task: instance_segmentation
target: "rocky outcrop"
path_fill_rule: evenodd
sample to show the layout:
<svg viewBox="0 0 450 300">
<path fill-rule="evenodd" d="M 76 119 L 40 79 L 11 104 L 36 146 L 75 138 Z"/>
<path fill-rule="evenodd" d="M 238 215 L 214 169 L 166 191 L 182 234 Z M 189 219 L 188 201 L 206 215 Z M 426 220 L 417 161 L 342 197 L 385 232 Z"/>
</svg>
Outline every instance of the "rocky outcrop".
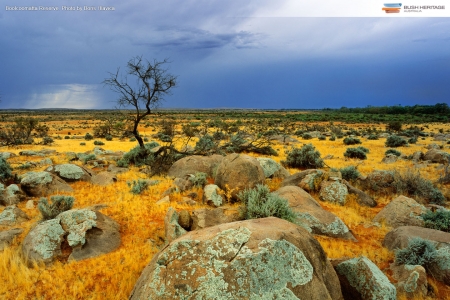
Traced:
<svg viewBox="0 0 450 300">
<path fill-rule="evenodd" d="M 353 194 L 357 196 L 356 200 L 358 204 L 364 206 L 373 207 L 377 206 L 377 202 L 371 197 L 367 194 L 361 190 L 353 186 L 348 182 L 346 180 L 342 180 L 342 181 L 346 186 L 349 194 Z"/>
<path fill-rule="evenodd" d="M 22 191 L 18 185 L 14 184 L 7 186 L 5 190 L 0 182 L 0 204 L 5 205 L 5 206 L 17 204 L 22 201 L 26 199 L 26 194 Z"/>
<path fill-rule="evenodd" d="M 393 154 L 387 154 L 382 160 L 383 163 L 390 164 L 394 163 L 398 160 L 398 156 L 397 156 Z"/>
<path fill-rule="evenodd" d="M 433 163 L 447 164 L 449 161 L 450 156 L 447 152 L 435 149 L 431 149 L 424 154 L 423 159 L 423 160 L 427 160 L 432 162 Z"/>
<path fill-rule="evenodd" d="M 335 268 L 340 280 L 343 294 L 345 299 L 353 299 L 357 300 L 361 299 L 376 299 L 395 300 L 397 295 L 395 286 L 391 284 L 389 280 L 379 269 L 374 263 L 364 256 L 344 261 L 338 264 Z"/>
<path fill-rule="evenodd" d="M 190 232 L 175 240 L 158 253 L 144 270 L 130 295 L 130 299 L 181 299 L 185 298 L 200 299 L 311 299 L 315 300 L 334 299 L 338 300 L 342 299 L 338 278 L 319 243 L 304 229 L 289 222 L 276 218 L 269 218 L 230 223 Z"/>
<path fill-rule="evenodd" d="M 7 230 L 4 231 L 0 231 L 0 251 L 2 251 L 11 244 L 15 237 L 19 235 L 23 232 L 23 229 L 19 228 L 15 228 Z"/>
<path fill-rule="evenodd" d="M 176 212 L 174 208 L 170 207 L 168 210 L 164 219 L 164 223 L 165 235 L 166 242 L 170 242 L 187 233 L 187 232 L 179 223 L 179 216 L 177 212 Z"/>
<path fill-rule="evenodd" d="M 34 197 L 45 196 L 59 192 L 73 192 L 73 189 L 64 181 L 60 178 L 50 173 L 42 171 L 44 172 L 29 172 L 25 174 L 21 181 L 21 186 L 24 191 L 29 195 Z"/>
<path fill-rule="evenodd" d="M 309 231 L 314 234 L 322 235 L 346 239 L 357 241 L 342 220 L 332 213 L 325 210 L 317 203 L 317 201 L 301 188 L 293 186 L 288 186 L 279 189 L 275 193 L 288 201 L 289 205 L 298 215 L 297 221 Z"/>
<path fill-rule="evenodd" d="M 323 181 L 320 186 L 320 191 L 319 196 L 320 200 L 341 205 L 345 205 L 347 200 L 348 190 L 346 185 L 341 182 L 341 180 L 331 180 L 329 181 Z"/>
<path fill-rule="evenodd" d="M 173 177 L 183 178 L 190 174 L 194 174 L 200 172 L 206 173 L 210 177 L 214 177 L 215 171 L 222 160 L 224 156 L 218 155 L 207 156 L 191 155 L 193 156 L 188 156 L 177 161 L 172 165 L 168 172 L 168 176 Z"/>
<path fill-rule="evenodd" d="M 396 249 L 402 249 L 407 247 L 410 239 L 417 237 L 433 242 L 437 248 L 446 247 L 450 247 L 450 233 L 432 229 L 414 226 L 401 226 L 389 232 L 385 237 L 383 241 L 383 246 L 387 248 L 392 251 Z"/>
<path fill-rule="evenodd" d="M 96 175 L 92 177 L 91 182 L 94 184 L 104 186 L 112 184 L 116 182 L 117 182 L 117 178 L 115 174 L 110 172 L 104 171 L 106 172 L 101 172 Z"/>
<path fill-rule="evenodd" d="M 408 299 L 423 298 L 427 297 L 428 291 L 428 284 L 426 271 L 424 267 L 419 265 L 398 265 L 392 264 L 391 269 L 393 273 L 393 277 L 398 281 L 395 285 L 399 296 L 402 295 Z"/>
<path fill-rule="evenodd" d="M 299 172 L 298 172 L 284 179 L 281 184 L 281 187 L 290 186 L 297 186 L 301 187 L 300 184 L 301 182 L 308 174 L 321 172 L 322 174 L 323 172 L 323 171 L 315 169 L 310 169 Z"/>
<path fill-rule="evenodd" d="M 257 159 L 263 169 L 265 177 L 268 178 L 279 178 L 283 179 L 291 175 L 290 174 L 283 166 L 282 166 L 271 158 L 258 157 Z"/>
<path fill-rule="evenodd" d="M 198 230 L 222 224 L 243 220 L 243 219 L 238 209 L 234 208 L 230 208 L 220 207 L 221 208 L 209 209 L 197 209 L 192 212 L 192 225 L 191 230 Z"/>
<path fill-rule="evenodd" d="M 217 192 L 220 190 L 218 186 L 213 184 L 209 184 L 204 187 L 203 192 L 203 202 L 206 203 L 211 206 L 218 207 L 222 205 L 223 203 L 223 199 L 221 195 Z"/>
<path fill-rule="evenodd" d="M 263 184 L 265 179 L 264 172 L 258 161 L 254 158 L 247 155 L 239 154 L 232 154 L 225 156 L 217 169 L 217 173 L 215 179 L 215 184 L 224 190 L 230 191 L 232 197 L 236 198 L 238 193 L 243 190 L 253 188 L 258 184 Z"/>
<path fill-rule="evenodd" d="M 9 226 L 21 223 L 30 219 L 23 211 L 14 205 L 5 208 L 0 214 L 0 225 L 7 226 Z"/>
<path fill-rule="evenodd" d="M 396 228 L 402 226 L 417 226 L 424 227 L 424 221 L 421 216 L 422 214 L 426 213 L 426 208 L 422 205 L 416 202 L 414 199 L 403 196 L 399 196 L 393 200 L 378 213 L 375 217 L 373 221 L 379 223 L 383 222 L 387 225 Z"/>
</svg>

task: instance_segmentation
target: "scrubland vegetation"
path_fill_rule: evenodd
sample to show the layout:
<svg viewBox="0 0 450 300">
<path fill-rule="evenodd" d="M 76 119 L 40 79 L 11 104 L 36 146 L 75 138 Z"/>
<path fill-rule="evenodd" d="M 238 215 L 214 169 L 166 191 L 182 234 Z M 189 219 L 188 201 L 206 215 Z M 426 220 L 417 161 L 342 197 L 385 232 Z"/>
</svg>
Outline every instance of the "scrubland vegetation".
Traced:
<svg viewBox="0 0 450 300">
<path fill-rule="evenodd" d="M 378 204 L 375 208 L 360 206 L 350 194 L 345 206 L 319 201 L 320 205 L 344 221 L 359 242 L 355 242 L 320 236 L 315 236 L 330 258 L 354 257 L 364 255 L 370 259 L 394 282 L 388 266 L 401 256 L 382 247 L 381 242 L 390 228 L 383 224 L 373 224 L 372 219 L 397 195 L 404 194 L 423 198 L 430 202 L 445 204 L 450 195 L 448 183 L 437 183 L 445 174 L 446 169 L 436 164 L 415 162 L 409 158 L 417 151 L 426 151 L 427 146 L 434 143 L 448 152 L 447 143 L 434 141 L 431 134 L 450 133 L 447 112 L 434 115 L 419 107 L 416 114 L 364 111 L 355 111 L 344 108 L 335 112 L 326 110 L 319 112 L 273 111 L 159 111 L 141 122 L 138 130 L 149 150 L 161 146 L 152 156 L 142 157 L 130 132 L 126 116 L 113 111 L 5 112 L 0 113 L 1 152 L 19 153 L 25 150 L 53 149 L 57 152 L 48 156 L 55 164 L 68 163 L 66 152 L 86 152 L 98 147 L 108 150 L 128 152 L 115 165 L 130 167 L 129 171 L 117 175 L 118 181 L 113 185 L 102 187 L 84 182 L 70 183 L 75 192 L 64 194 L 73 198 L 73 208 L 81 208 L 97 205 L 104 205 L 101 212 L 117 221 L 121 227 L 122 244 L 118 250 L 102 256 L 77 262 L 61 260 L 50 266 L 36 265 L 29 268 L 21 253 L 20 243 L 34 224 L 43 217 L 38 209 L 25 209 L 26 200 L 18 205 L 31 219 L 19 225 L 24 231 L 12 245 L 0 253 L 0 299 L 124 299 L 128 297 L 142 270 L 164 242 L 164 217 L 169 206 L 190 211 L 205 205 L 199 200 L 194 207 L 180 201 L 184 193 L 171 194 L 169 204 L 155 204 L 173 183 L 163 175 L 168 166 L 179 158 L 190 153 L 202 154 L 243 152 L 255 157 L 269 157 L 285 165 L 291 174 L 306 168 L 340 169 L 345 180 L 355 182 L 360 175 L 365 176 L 375 170 L 388 170 L 397 175 L 397 188 L 387 193 L 374 189 L 368 191 Z M 37 171 L 46 169 L 38 164 L 42 157 L 18 155 L 7 160 L 17 177 L 30 170 Z M 450 298 L 450 288 L 430 277 L 429 281 L 438 299 Z M 449 230 L 448 217 L 428 215 L 427 227 Z M 281 179 L 266 180 L 267 187 L 259 187 L 259 192 L 267 196 L 268 190 L 273 191 L 279 188 Z M 380 163 L 387 153 L 405 157 L 392 164 Z M 251 206 L 257 200 L 250 191 L 241 195 Z M 283 203 L 275 199 L 269 199 L 279 205 L 281 214 L 291 218 Z M 73 163 L 83 165 L 96 157 L 87 155 Z M 247 214 L 264 215 L 270 208 L 249 210 Z M 0 159 L 0 176 L 12 173 Z M 146 165 L 152 165 L 151 174 L 140 172 Z M 421 191 L 429 191 L 425 196 L 412 189 L 419 184 Z M 149 185 L 143 180 L 150 178 L 160 182 Z M 387 132 L 396 134 L 386 138 L 379 135 Z M 40 206 L 49 211 L 48 203 L 42 201 Z M 201 196 L 199 184 L 193 191 Z M 314 199 L 320 199 L 316 192 L 311 192 Z M 211 178 L 197 178 L 211 183 Z M 437 188 L 442 193 L 442 197 L 435 192 Z M 99 170 L 102 166 L 94 166 L 94 170 Z M 18 131 L 23 134 L 13 136 Z"/>
</svg>

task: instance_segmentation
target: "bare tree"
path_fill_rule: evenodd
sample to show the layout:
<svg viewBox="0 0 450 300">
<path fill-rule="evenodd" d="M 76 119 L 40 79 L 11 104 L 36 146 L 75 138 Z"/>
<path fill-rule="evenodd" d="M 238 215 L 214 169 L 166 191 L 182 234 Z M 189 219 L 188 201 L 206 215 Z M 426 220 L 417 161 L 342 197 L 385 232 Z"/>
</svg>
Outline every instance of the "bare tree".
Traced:
<svg viewBox="0 0 450 300">
<path fill-rule="evenodd" d="M 117 101 L 118 106 L 124 108 L 132 108 L 135 114 L 131 116 L 133 123 L 133 127 L 132 132 L 144 152 L 145 149 L 144 142 L 138 131 L 138 126 L 141 120 L 152 113 L 152 110 L 159 105 L 166 95 L 170 94 L 171 89 L 176 86 L 176 77 L 169 73 L 165 65 L 169 63 L 167 59 L 160 61 L 155 60 L 150 62 L 142 58 L 142 55 L 128 60 L 126 75 L 120 74 L 120 68 L 114 73 L 109 73 L 110 77 L 104 80 L 104 84 L 110 86 L 111 90 L 118 93 L 120 97 Z"/>
</svg>

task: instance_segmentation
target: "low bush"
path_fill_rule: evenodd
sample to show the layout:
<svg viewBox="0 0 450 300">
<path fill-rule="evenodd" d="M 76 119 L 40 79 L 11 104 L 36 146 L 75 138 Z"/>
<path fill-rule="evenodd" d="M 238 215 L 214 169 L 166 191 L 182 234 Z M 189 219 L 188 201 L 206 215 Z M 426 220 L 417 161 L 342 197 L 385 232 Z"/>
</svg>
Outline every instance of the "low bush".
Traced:
<svg viewBox="0 0 450 300">
<path fill-rule="evenodd" d="M 326 137 L 323 135 L 321 135 L 317 137 L 319 138 L 317 139 L 322 140 L 326 140 Z"/>
<path fill-rule="evenodd" d="M 411 197 L 416 198 L 425 202 L 430 203 L 442 204 L 445 202 L 445 198 L 441 191 L 433 185 L 431 181 L 421 177 L 420 172 L 416 172 L 409 170 L 401 174 L 398 170 L 393 173 L 394 177 L 393 185 L 397 193 L 407 195 Z"/>
<path fill-rule="evenodd" d="M 391 135 L 386 139 L 385 146 L 387 147 L 391 147 L 396 148 L 394 147 L 399 147 L 407 145 L 407 141 L 401 137 L 396 135 Z"/>
<path fill-rule="evenodd" d="M 136 166 L 151 165 L 154 160 L 154 157 L 150 150 L 160 145 L 156 142 L 151 142 L 144 145 L 146 149 L 142 149 L 139 145 L 135 147 L 128 152 L 124 154 L 122 158 L 117 162 L 117 166 L 122 167 L 127 167 L 131 164 Z"/>
<path fill-rule="evenodd" d="M 370 140 L 378 140 L 378 136 L 374 134 L 370 134 L 367 139 Z"/>
<path fill-rule="evenodd" d="M 67 135 L 67 136 L 64 137 L 64 139 L 70 139 L 71 137 Z"/>
<path fill-rule="evenodd" d="M 400 155 L 401 157 L 401 152 L 397 150 L 393 149 L 388 149 L 387 151 L 386 149 L 385 155 L 387 156 L 388 154 L 392 154 L 399 157 Z"/>
<path fill-rule="evenodd" d="M 335 141 L 336 139 L 336 137 L 335 136 L 331 136 L 329 139 L 329 141 Z"/>
<path fill-rule="evenodd" d="M 287 152 L 287 156 L 286 161 L 281 162 L 286 166 L 294 168 L 320 168 L 324 166 L 324 162 L 320 156 L 320 152 L 315 150 L 315 147 L 311 144 L 307 144 L 298 149 L 299 148 L 294 148 L 290 151 Z"/>
<path fill-rule="evenodd" d="M 78 145 L 85 146 L 87 144 L 84 142 L 82 142 Z"/>
<path fill-rule="evenodd" d="M 83 156 L 81 160 L 82 160 L 85 165 L 87 162 L 92 160 L 96 160 L 96 155 L 94 154 L 88 154 L 84 156 Z"/>
<path fill-rule="evenodd" d="M 38 206 L 37 206 L 44 220 L 49 220 L 54 218 L 58 215 L 63 212 L 71 209 L 76 198 L 69 196 L 55 195 L 57 196 L 51 196 L 51 202 L 53 203 L 49 204 L 47 198 L 43 197 L 39 199 Z"/>
<path fill-rule="evenodd" d="M 418 140 L 417 137 L 413 137 L 409 139 L 408 138 L 408 143 L 411 144 L 416 144 Z"/>
<path fill-rule="evenodd" d="M 312 136 L 308 133 L 303 133 L 302 136 L 303 139 L 307 140 L 312 139 Z"/>
<path fill-rule="evenodd" d="M 418 237 L 417 237 L 410 240 L 407 247 L 403 249 L 395 251 L 395 263 L 398 265 L 421 265 L 426 269 L 435 261 L 437 252 L 435 245 L 431 242 Z"/>
<path fill-rule="evenodd" d="M 108 133 L 105 137 L 106 141 L 112 141 L 113 139 L 114 138 L 110 135 Z"/>
<path fill-rule="evenodd" d="M 99 145 L 97 146 L 103 145 L 105 144 L 101 141 L 97 140 L 95 142 L 94 140 L 94 145 Z"/>
<path fill-rule="evenodd" d="M 295 222 L 297 215 L 289 205 L 288 201 L 273 193 L 271 193 L 268 187 L 264 185 L 258 185 L 253 189 L 248 189 L 243 191 L 238 194 L 238 198 L 243 202 L 243 211 L 245 219 L 252 219 L 270 217 L 277 217 L 291 222 Z"/>
<path fill-rule="evenodd" d="M 12 177 L 12 169 L 8 162 L 2 157 L 0 157 L 0 180 L 4 181 Z"/>
<path fill-rule="evenodd" d="M 346 145 L 350 145 L 361 144 L 361 141 L 357 138 L 350 137 L 346 137 L 343 141 L 344 144 Z"/>
<path fill-rule="evenodd" d="M 86 133 L 85 138 L 84 136 L 85 140 L 88 140 L 86 141 L 91 140 L 93 139 L 93 137 L 90 133 Z"/>
<path fill-rule="evenodd" d="M 127 185 L 131 188 L 130 191 L 131 193 L 136 194 L 134 195 L 140 194 L 149 186 L 149 182 L 148 180 L 138 179 L 139 180 L 127 181 Z"/>
<path fill-rule="evenodd" d="M 53 138 L 49 137 L 50 136 L 45 136 L 44 138 L 43 136 L 42 143 L 42 144 L 47 145 L 49 145 L 53 143 L 54 142 Z"/>
<path fill-rule="evenodd" d="M 450 211 L 446 210 L 438 210 L 434 212 L 428 211 L 424 214 L 421 216 L 425 223 L 425 227 L 442 231 L 449 232 L 450 232 Z"/>
<path fill-rule="evenodd" d="M 207 184 L 207 174 L 203 172 L 198 172 L 193 176 L 189 177 L 189 179 L 193 184 L 196 187 L 202 187 Z"/>
<path fill-rule="evenodd" d="M 340 173 L 341 171 L 342 178 L 348 181 L 353 181 L 359 178 L 360 174 L 360 173 L 355 166 L 350 166 L 339 169 Z"/>
<path fill-rule="evenodd" d="M 365 159 L 367 159 L 366 153 L 368 152 L 364 150 L 368 148 L 360 147 L 356 147 L 358 148 L 347 148 L 345 152 L 344 151 L 344 156 L 348 158 L 353 158 L 365 160 Z"/>
</svg>

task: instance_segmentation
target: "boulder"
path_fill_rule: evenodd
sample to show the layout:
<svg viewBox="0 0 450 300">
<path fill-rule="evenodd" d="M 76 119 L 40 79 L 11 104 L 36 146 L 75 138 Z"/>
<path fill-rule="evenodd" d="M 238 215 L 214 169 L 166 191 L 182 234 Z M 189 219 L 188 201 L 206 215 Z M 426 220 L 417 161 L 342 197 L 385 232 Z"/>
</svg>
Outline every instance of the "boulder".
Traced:
<svg viewBox="0 0 450 300">
<path fill-rule="evenodd" d="M 315 172 L 312 172 L 303 177 L 303 179 L 299 182 L 298 186 L 305 190 L 306 191 L 310 192 L 319 190 L 321 184 L 325 179 L 327 174 L 324 172 L 320 170 L 315 170 Z"/>
<path fill-rule="evenodd" d="M 290 174 L 283 166 L 282 166 L 271 158 L 259 157 L 255 159 L 257 159 L 263 169 L 265 177 L 268 178 L 279 178 L 283 179 L 291 175 Z"/>
<path fill-rule="evenodd" d="M 397 290 L 397 294 L 400 296 L 401 295 L 409 299 L 415 299 L 418 295 L 420 299 L 421 298 L 426 298 L 428 291 L 428 286 L 427 275 L 426 271 L 424 267 L 419 265 L 399 265 L 391 264 L 391 269 L 393 273 L 393 278 L 397 280 L 397 284 L 394 284 Z"/>
<path fill-rule="evenodd" d="M 289 202 L 289 206 L 298 214 L 298 222 L 310 232 L 314 234 L 346 239 L 356 241 L 355 237 L 352 234 L 342 220 L 329 211 L 323 209 L 317 202 L 317 201 L 301 188 L 293 186 L 285 186 L 274 192 Z"/>
<path fill-rule="evenodd" d="M 91 182 L 94 184 L 104 186 L 112 184 L 116 182 L 117 182 L 117 178 L 115 174 L 110 172 L 104 171 L 105 172 L 101 172 L 96 175 L 92 177 Z"/>
<path fill-rule="evenodd" d="M 177 212 L 176 212 L 174 208 L 170 207 L 168 210 L 164 219 L 165 237 L 167 243 L 168 243 L 187 233 L 187 232 L 184 228 L 183 229 L 179 223 L 179 216 Z"/>
<path fill-rule="evenodd" d="M 284 179 L 281 184 L 281 187 L 288 186 L 300 186 L 300 182 L 304 179 L 305 176 L 312 173 L 322 172 L 324 171 L 313 169 L 310 169 L 299 172 L 298 172 Z"/>
<path fill-rule="evenodd" d="M 188 210 L 182 210 L 177 214 L 179 215 L 178 220 L 179 225 L 184 229 L 186 230 L 190 230 L 191 227 L 193 222 L 192 218 Z"/>
<path fill-rule="evenodd" d="M 191 230 L 198 230 L 217 225 L 222 224 L 243 220 L 243 218 L 240 213 L 238 209 L 234 208 L 230 208 L 220 207 L 221 208 L 209 209 L 204 208 L 195 210 L 192 213 L 192 223 Z"/>
<path fill-rule="evenodd" d="M 342 262 L 335 267 L 337 273 L 341 284 L 343 294 L 345 299 L 353 299 L 357 300 L 361 299 L 376 299 L 395 300 L 397 295 L 395 286 L 391 284 L 389 280 L 379 269 L 375 264 L 366 257 L 363 256 Z"/>
<path fill-rule="evenodd" d="M 394 163 L 398 160 L 398 156 L 397 156 L 393 154 L 387 154 L 382 160 L 383 163 L 389 164 Z"/>
<path fill-rule="evenodd" d="M 9 152 L 0 152 L 0 157 L 6 160 L 12 157 L 16 157 L 17 155 L 13 153 Z"/>
<path fill-rule="evenodd" d="M 439 150 L 442 148 L 440 146 L 434 143 L 430 144 L 426 147 L 426 149 L 430 150 L 434 149 Z"/>
<path fill-rule="evenodd" d="M 437 280 L 442 282 L 446 284 L 446 285 L 450 285 L 450 249 L 446 247 L 441 247 L 443 248 L 437 249 L 434 259 L 427 267 L 430 275 Z"/>
<path fill-rule="evenodd" d="M 120 227 L 115 221 L 99 212 L 86 209 L 73 209 L 60 214 L 54 219 L 42 222 L 30 231 L 23 241 L 22 248 L 24 254 L 29 261 L 43 262 L 48 265 L 61 255 L 61 245 L 65 239 L 72 250 L 68 260 L 80 260 L 90 258 L 113 251 L 120 246 Z"/>
<path fill-rule="evenodd" d="M 168 176 L 182 178 L 190 174 L 194 174 L 200 172 L 206 173 L 210 177 L 214 177 L 214 172 L 219 164 L 224 157 L 220 155 L 204 156 L 194 155 L 185 157 L 175 162 L 171 167 L 168 172 Z"/>
<path fill-rule="evenodd" d="M 222 197 L 218 192 L 220 190 L 218 186 L 214 184 L 209 184 L 204 187 L 203 192 L 203 202 L 215 207 L 217 207 L 221 206 L 223 202 L 223 198 Z"/>
<path fill-rule="evenodd" d="M 5 206 L 17 204 L 22 201 L 26 199 L 26 194 L 21 190 L 19 186 L 15 184 L 12 184 L 8 186 L 2 191 L 1 186 L 0 189 L 0 204 L 5 205 Z"/>
<path fill-rule="evenodd" d="M 432 229 L 414 226 L 400 226 L 386 234 L 382 245 L 392 251 L 396 249 L 402 249 L 407 247 L 410 239 L 417 237 L 433 242 L 437 248 L 446 247 L 450 247 L 450 233 Z"/>
<path fill-rule="evenodd" d="M 263 184 L 265 179 L 264 172 L 258 161 L 254 158 L 247 155 L 239 154 L 231 154 L 224 157 L 217 169 L 217 173 L 215 179 L 215 184 L 219 186 L 223 190 L 230 191 L 232 198 L 236 198 L 238 193 L 244 190 L 253 188 L 258 184 Z"/>
<path fill-rule="evenodd" d="M 0 251 L 2 251 L 11 244 L 15 237 L 22 233 L 23 231 L 23 229 L 19 228 L 15 228 L 7 230 L 3 231 L 0 231 Z"/>
<path fill-rule="evenodd" d="M 188 175 L 187 178 L 175 178 L 173 183 L 174 183 L 175 186 L 179 188 L 180 191 L 185 191 L 190 189 L 193 187 L 193 183 L 192 181 L 188 179 L 189 177 Z"/>
<path fill-rule="evenodd" d="M 129 169 L 124 167 L 118 167 L 113 164 L 110 164 L 107 169 L 107 171 L 112 173 L 116 175 L 117 174 L 119 174 L 124 173 L 129 171 Z"/>
<path fill-rule="evenodd" d="M 423 214 L 427 212 L 426 208 L 422 205 L 418 203 L 413 199 L 403 196 L 399 196 L 393 200 L 378 213 L 372 221 L 380 223 L 383 222 L 387 225 L 396 228 L 402 226 L 417 226 L 424 227 L 424 221 L 421 216 Z"/>
<path fill-rule="evenodd" d="M 377 202 L 371 197 L 367 194 L 361 190 L 352 186 L 352 185 L 345 180 L 342 180 L 342 184 L 343 182 L 347 187 L 348 191 L 350 194 L 354 194 L 357 196 L 356 200 L 360 205 L 364 206 L 373 207 L 377 206 Z"/>
<path fill-rule="evenodd" d="M 59 192 L 73 192 L 73 189 L 64 181 L 60 178 L 48 172 L 43 171 L 41 172 L 29 172 L 25 174 L 21 181 L 21 186 L 24 191 L 29 195 L 34 197 L 45 196 L 58 193 Z"/>
<path fill-rule="evenodd" d="M 419 151 L 417 151 L 413 153 L 412 156 L 412 160 L 417 161 L 422 160 L 424 155 L 423 152 Z"/>
<path fill-rule="evenodd" d="M 320 185 L 320 189 L 319 198 L 323 201 L 329 202 L 341 205 L 345 205 L 348 192 L 347 186 L 340 181 L 342 180 L 334 180 L 332 181 L 323 181 Z"/>
<path fill-rule="evenodd" d="M 6 207 L 0 214 L 0 225 L 4 226 L 8 226 L 15 225 L 21 223 L 30 219 L 23 211 L 14 205 L 13 205 Z"/>
<path fill-rule="evenodd" d="M 427 160 L 432 162 L 433 163 L 447 164 L 449 162 L 449 158 L 450 156 L 447 152 L 440 150 L 435 149 L 431 149 L 424 154 L 423 160 Z"/>
<path fill-rule="evenodd" d="M 316 300 L 334 299 L 343 300 L 338 279 L 321 246 L 307 231 L 296 225 L 281 219 L 271 217 L 219 225 L 196 231 L 192 231 L 173 241 L 157 254 L 144 270 L 130 295 L 130 299 L 311 299 Z"/>
<path fill-rule="evenodd" d="M 363 180 L 361 180 L 361 182 L 364 188 L 376 191 L 383 191 L 386 193 L 390 193 L 392 189 L 392 184 L 394 181 L 394 176 L 392 171 L 380 170 L 376 170 L 372 172 Z"/>
<path fill-rule="evenodd" d="M 62 179 L 67 182 L 84 181 L 90 182 L 91 178 L 91 175 L 84 169 L 79 166 L 72 164 L 58 164 L 60 165 L 56 165 L 50 166 L 44 171 L 52 173 L 58 176 Z"/>
</svg>

